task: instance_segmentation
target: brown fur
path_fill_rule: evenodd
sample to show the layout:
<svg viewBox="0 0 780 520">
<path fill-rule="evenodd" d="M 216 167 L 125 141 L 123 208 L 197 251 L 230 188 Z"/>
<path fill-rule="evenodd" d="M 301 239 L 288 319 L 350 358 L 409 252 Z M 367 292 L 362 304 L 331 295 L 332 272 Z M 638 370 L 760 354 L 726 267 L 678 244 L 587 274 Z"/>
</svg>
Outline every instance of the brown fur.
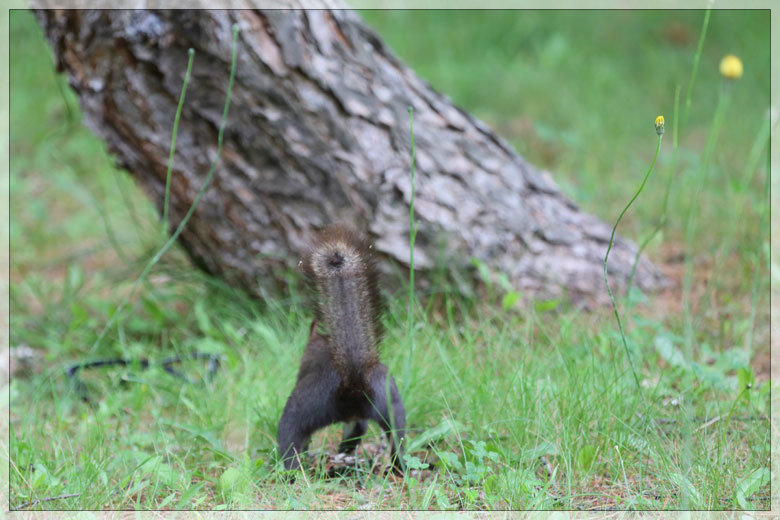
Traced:
<svg viewBox="0 0 780 520">
<path fill-rule="evenodd" d="M 368 420 L 376 420 L 387 433 L 391 443 L 396 468 L 402 468 L 400 446 L 397 451 L 394 432 L 402 432 L 405 426 L 405 413 L 395 382 L 379 359 L 378 348 L 382 333 L 380 317 L 381 307 L 377 284 L 377 276 L 370 246 L 360 235 L 342 226 L 329 226 L 321 233 L 315 246 L 304 256 L 301 265 L 315 292 L 315 318 L 301 363 L 295 388 L 287 402 L 278 428 L 279 449 L 287 469 L 299 468 L 299 458 L 313 431 L 336 422 L 346 422 L 341 452 L 353 452 L 366 430 Z"/>
</svg>

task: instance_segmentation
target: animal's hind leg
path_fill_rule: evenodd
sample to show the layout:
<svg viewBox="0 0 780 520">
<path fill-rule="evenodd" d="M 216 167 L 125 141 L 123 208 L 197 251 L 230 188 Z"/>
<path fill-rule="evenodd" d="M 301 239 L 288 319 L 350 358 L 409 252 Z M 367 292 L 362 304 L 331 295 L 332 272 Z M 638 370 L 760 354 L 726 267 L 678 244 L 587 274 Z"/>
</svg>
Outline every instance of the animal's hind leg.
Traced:
<svg viewBox="0 0 780 520">
<path fill-rule="evenodd" d="M 278 428 L 279 451 L 284 462 L 285 469 L 296 469 L 300 467 L 299 458 L 304 451 L 311 435 L 317 430 L 335 422 L 336 413 L 331 392 L 324 389 L 317 382 L 299 381 L 286 403 Z"/>
<path fill-rule="evenodd" d="M 339 453 L 343 453 L 350 454 L 354 452 L 357 446 L 361 442 L 363 435 L 367 432 L 368 420 L 362 419 L 346 423 L 345 422 L 342 440 L 339 446 Z"/>
</svg>

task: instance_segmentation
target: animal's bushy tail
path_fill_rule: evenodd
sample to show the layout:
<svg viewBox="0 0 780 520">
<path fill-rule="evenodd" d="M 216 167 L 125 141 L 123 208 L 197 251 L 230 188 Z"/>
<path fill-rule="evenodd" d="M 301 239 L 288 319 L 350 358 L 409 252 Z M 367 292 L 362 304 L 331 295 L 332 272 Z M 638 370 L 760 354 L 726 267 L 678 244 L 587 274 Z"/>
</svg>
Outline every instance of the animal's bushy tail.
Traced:
<svg viewBox="0 0 780 520">
<path fill-rule="evenodd" d="M 377 285 L 377 275 L 370 245 L 362 236 L 344 226 L 334 225 L 326 228 L 321 232 L 316 243 L 302 260 L 302 268 L 316 290 L 316 313 L 327 335 L 332 361 L 344 387 L 357 391 L 367 389 L 368 377 L 379 362 L 378 345 L 381 337 L 380 302 Z"/>
</svg>

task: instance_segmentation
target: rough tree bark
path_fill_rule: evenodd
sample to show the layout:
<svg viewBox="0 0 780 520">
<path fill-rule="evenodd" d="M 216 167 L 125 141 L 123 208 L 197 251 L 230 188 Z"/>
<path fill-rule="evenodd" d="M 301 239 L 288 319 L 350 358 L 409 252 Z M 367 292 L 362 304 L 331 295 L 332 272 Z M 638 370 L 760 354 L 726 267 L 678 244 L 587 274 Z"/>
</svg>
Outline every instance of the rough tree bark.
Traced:
<svg viewBox="0 0 780 520">
<path fill-rule="evenodd" d="M 101 11 L 39 11 L 37 15 L 53 49 L 59 70 L 64 70 L 79 97 L 86 125 L 104 140 L 122 168 L 127 169 L 162 209 L 173 116 L 186 68 L 188 47 L 196 49 L 195 61 L 178 132 L 170 211 L 172 230 L 180 222 L 197 193 L 216 154 L 217 134 L 229 77 L 233 23 L 240 24 L 238 65 L 221 161 L 213 182 L 179 240 L 200 268 L 253 291 L 280 267 L 292 267 L 314 231 L 333 221 L 348 221 L 368 231 L 385 260 L 408 265 L 408 215 L 410 196 L 410 141 L 408 107 L 413 106 L 417 174 L 415 212 L 420 227 L 415 248 L 415 265 L 425 274 L 442 256 L 451 266 L 465 266 L 473 256 L 509 276 L 518 289 L 555 295 L 565 288 L 571 296 L 604 296 L 602 262 L 611 227 L 583 211 L 560 192 L 548 173 L 536 170 L 484 124 L 458 108 L 397 59 L 379 37 L 353 11 L 131 11 L 109 10 Z M 636 249 L 633 244 L 618 237 L 608 265 L 617 286 L 626 281 Z M 638 286 L 649 291 L 665 284 L 665 278 L 644 258 L 635 277 Z"/>
</svg>

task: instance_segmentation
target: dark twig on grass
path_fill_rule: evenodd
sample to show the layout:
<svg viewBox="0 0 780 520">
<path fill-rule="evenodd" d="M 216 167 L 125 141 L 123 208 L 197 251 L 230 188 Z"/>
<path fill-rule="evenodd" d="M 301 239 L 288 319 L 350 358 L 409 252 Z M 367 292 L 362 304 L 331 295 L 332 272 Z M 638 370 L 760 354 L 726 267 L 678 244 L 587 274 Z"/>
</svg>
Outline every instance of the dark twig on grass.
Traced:
<svg viewBox="0 0 780 520">
<path fill-rule="evenodd" d="M 65 494 L 51 497 L 47 497 L 26 502 L 17 506 L 9 507 L 10 511 L 16 511 L 29 508 L 40 503 L 63 499 L 79 497 L 82 493 L 73 493 L 69 494 Z"/>
<path fill-rule="evenodd" d="M 171 366 L 179 362 L 190 359 L 194 360 L 205 359 L 209 360 L 208 375 L 211 376 L 217 370 L 221 356 L 217 354 L 194 352 L 189 354 L 173 356 L 163 359 L 159 364 L 167 373 L 186 380 L 185 376 Z M 144 370 L 150 366 L 150 360 L 146 358 L 133 359 L 117 358 L 101 360 L 77 363 L 69 367 L 66 372 L 67 376 L 72 379 L 79 370 L 107 366 L 130 366 L 136 363 Z"/>
<path fill-rule="evenodd" d="M 89 401 L 86 391 L 83 384 L 78 378 L 77 373 L 82 370 L 101 367 L 118 366 L 132 366 L 136 364 L 144 371 L 154 364 L 147 358 L 132 359 L 118 358 L 108 359 L 76 363 L 66 370 L 66 374 L 81 398 L 86 401 Z M 182 373 L 174 368 L 173 365 L 186 360 L 209 360 L 206 376 L 206 380 L 211 380 L 218 368 L 222 356 L 216 354 L 197 352 L 193 352 L 188 354 L 172 356 L 165 358 L 158 363 L 166 372 L 188 383 L 194 383 Z"/>
</svg>

